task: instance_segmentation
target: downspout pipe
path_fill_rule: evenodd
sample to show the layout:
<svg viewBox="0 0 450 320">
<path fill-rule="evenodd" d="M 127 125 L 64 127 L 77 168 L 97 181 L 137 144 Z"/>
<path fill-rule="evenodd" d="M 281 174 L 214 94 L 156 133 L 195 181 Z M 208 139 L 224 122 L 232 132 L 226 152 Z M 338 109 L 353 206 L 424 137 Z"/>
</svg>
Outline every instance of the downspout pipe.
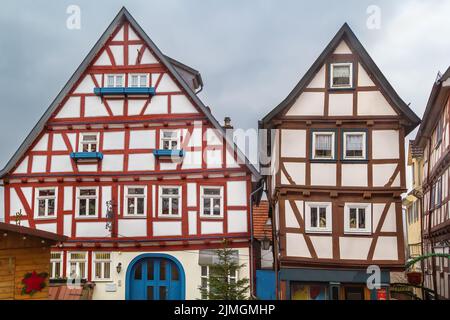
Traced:
<svg viewBox="0 0 450 320">
<path fill-rule="evenodd" d="M 264 188 L 264 184 L 263 180 L 260 181 L 261 185 L 259 187 L 250 194 L 250 260 L 249 264 L 250 270 L 250 295 L 252 299 L 256 299 L 255 292 L 255 287 L 254 282 L 255 278 L 255 274 L 254 247 L 254 237 L 253 214 L 253 206 L 254 202 L 253 200 L 254 196 Z"/>
</svg>

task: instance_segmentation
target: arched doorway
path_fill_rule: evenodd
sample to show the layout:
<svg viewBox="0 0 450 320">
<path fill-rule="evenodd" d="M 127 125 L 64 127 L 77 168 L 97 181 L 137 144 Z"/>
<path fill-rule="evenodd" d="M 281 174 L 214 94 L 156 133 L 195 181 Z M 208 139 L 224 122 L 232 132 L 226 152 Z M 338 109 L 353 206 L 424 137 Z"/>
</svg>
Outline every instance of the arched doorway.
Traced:
<svg viewBox="0 0 450 320">
<path fill-rule="evenodd" d="M 185 299 L 185 276 L 183 268 L 179 261 L 175 258 L 166 254 L 143 254 L 133 259 L 128 268 L 126 278 L 126 300 L 180 300 Z"/>
</svg>

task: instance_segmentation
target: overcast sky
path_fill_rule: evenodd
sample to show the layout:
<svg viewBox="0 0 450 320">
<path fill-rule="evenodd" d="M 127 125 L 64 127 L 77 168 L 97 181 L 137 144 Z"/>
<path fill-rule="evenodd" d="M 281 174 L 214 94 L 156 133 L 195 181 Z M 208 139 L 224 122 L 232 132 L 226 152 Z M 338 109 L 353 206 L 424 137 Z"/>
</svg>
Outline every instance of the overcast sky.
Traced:
<svg viewBox="0 0 450 320">
<path fill-rule="evenodd" d="M 410 103 L 413 110 L 421 117 L 432 85 L 438 71 L 444 72 L 450 64 L 450 42 L 446 39 L 450 33 L 450 1 L 431 0 L 425 1 L 385 1 L 343 0 L 339 1 L 235 0 L 93 1 L 3 1 L 0 13 L 0 147 L 0 167 L 4 166 L 120 9 L 124 5 L 163 52 L 199 70 L 206 86 L 200 96 L 220 121 L 226 116 L 230 116 L 235 127 L 245 128 L 256 127 L 259 120 L 279 103 L 288 94 L 321 52 L 344 22 L 348 22 L 351 27 L 384 74 L 406 103 Z M 78 5 L 81 9 L 81 30 L 71 30 L 66 27 L 67 14 L 66 10 L 69 5 Z M 366 23 L 368 18 L 367 9 L 371 5 L 377 5 L 381 11 L 381 24 L 379 29 L 369 29 Z"/>
</svg>

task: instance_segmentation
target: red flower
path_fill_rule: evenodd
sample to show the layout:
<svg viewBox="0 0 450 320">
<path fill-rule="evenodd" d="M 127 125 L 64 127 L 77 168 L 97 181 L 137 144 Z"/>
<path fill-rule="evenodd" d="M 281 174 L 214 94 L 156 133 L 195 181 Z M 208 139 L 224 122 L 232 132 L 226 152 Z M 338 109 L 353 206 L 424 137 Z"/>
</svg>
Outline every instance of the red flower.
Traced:
<svg viewBox="0 0 450 320">
<path fill-rule="evenodd" d="M 42 276 L 37 274 L 36 271 L 33 271 L 30 276 L 24 278 L 21 282 L 25 284 L 25 293 L 29 294 L 37 291 L 41 291 L 45 284 L 45 277 Z"/>
</svg>

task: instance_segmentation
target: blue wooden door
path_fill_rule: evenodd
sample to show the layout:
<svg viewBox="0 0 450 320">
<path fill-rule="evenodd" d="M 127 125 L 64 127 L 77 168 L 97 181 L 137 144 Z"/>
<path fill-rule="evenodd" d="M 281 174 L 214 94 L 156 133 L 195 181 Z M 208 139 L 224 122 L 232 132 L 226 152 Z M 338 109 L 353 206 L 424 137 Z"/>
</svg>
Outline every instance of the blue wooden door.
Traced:
<svg viewBox="0 0 450 320">
<path fill-rule="evenodd" d="M 176 265 L 170 260 L 162 258 L 145 258 L 135 264 L 131 272 L 130 287 L 131 299 L 136 300 L 176 300 L 181 299 L 181 286 L 180 271 Z"/>
</svg>

